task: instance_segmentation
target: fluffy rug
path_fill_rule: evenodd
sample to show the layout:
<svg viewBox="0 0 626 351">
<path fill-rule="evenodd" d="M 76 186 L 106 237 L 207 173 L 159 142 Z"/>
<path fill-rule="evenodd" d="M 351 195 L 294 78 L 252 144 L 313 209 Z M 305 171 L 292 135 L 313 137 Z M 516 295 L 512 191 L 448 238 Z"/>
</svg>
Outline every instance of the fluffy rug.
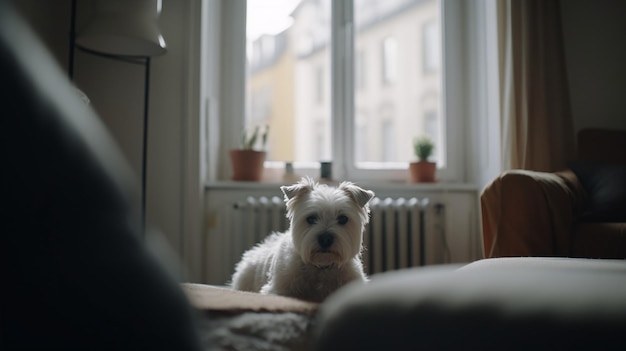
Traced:
<svg viewBox="0 0 626 351">
<path fill-rule="evenodd" d="M 202 333 L 202 340 L 206 350 L 259 350 L 286 351 L 307 350 L 313 323 L 312 316 L 288 312 L 275 313 L 261 312 L 244 312 L 232 315 L 228 314 L 204 313 L 201 323 Z"/>
<path fill-rule="evenodd" d="M 279 351 L 296 350 L 307 350 L 318 304 L 285 297 L 247 292 L 235 291 L 227 288 L 198 284 L 182 284 L 183 288 L 193 306 L 201 312 L 201 318 L 202 338 L 207 350 L 275 350 Z"/>
</svg>

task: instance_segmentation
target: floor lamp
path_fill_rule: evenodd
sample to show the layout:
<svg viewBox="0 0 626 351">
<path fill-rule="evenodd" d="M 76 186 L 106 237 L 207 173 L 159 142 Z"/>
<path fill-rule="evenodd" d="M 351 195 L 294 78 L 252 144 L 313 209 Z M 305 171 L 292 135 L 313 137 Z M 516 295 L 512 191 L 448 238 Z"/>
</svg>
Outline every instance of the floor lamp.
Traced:
<svg viewBox="0 0 626 351">
<path fill-rule="evenodd" d="M 158 17 L 161 11 L 161 0 L 94 0 L 94 15 L 90 22 L 79 32 L 76 31 L 76 20 L 77 0 L 72 0 L 70 37 L 69 70 L 70 80 L 74 77 L 74 56 L 76 48 L 90 54 L 135 64 L 143 65 L 145 69 L 144 88 L 142 158 L 141 191 L 141 231 L 145 236 L 146 216 L 146 188 L 149 87 L 151 57 L 166 54 L 166 45 L 158 26 Z"/>
</svg>

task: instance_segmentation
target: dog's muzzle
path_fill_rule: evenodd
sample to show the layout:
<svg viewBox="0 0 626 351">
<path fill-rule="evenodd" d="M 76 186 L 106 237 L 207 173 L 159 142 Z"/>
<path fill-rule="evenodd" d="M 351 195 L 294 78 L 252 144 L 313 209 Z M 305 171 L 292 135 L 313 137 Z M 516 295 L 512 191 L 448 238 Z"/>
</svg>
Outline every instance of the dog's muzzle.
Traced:
<svg viewBox="0 0 626 351">
<path fill-rule="evenodd" d="M 334 239 L 334 233 L 324 232 L 317 237 L 317 241 L 319 246 L 323 251 L 327 251 L 333 245 Z"/>
</svg>

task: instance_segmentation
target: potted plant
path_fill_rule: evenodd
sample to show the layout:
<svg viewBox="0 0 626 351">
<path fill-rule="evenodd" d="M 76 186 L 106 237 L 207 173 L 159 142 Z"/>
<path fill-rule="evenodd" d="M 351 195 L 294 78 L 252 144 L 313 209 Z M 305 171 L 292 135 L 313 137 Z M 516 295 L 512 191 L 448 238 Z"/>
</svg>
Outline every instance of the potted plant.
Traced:
<svg viewBox="0 0 626 351">
<path fill-rule="evenodd" d="M 417 162 L 411 162 L 409 166 L 411 178 L 411 182 L 415 183 L 422 182 L 435 182 L 436 163 L 428 160 L 433 155 L 434 145 L 433 141 L 428 136 L 424 135 L 423 136 L 417 137 L 413 140 L 414 153 L 418 160 Z"/>
<path fill-rule="evenodd" d="M 261 148 L 255 148 L 259 142 L 260 127 L 256 126 L 251 136 L 244 130 L 242 134 L 240 148 L 230 150 L 230 155 L 233 171 L 232 180 L 239 181 L 258 181 L 262 178 L 264 163 L 266 155 L 265 148 L 269 131 L 269 126 L 265 126 L 260 139 Z"/>
</svg>

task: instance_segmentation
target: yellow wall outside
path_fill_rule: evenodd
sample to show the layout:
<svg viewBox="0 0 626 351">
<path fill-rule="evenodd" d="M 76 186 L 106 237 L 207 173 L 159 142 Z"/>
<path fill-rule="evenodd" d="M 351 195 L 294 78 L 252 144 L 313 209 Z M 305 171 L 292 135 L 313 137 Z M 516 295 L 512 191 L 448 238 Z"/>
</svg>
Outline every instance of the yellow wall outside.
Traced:
<svg viewBox="0 0 626 351">
<path fill-rule="evenodd" d="M 266 68 L 250 77 L 250 88 L 252 92 L 262 89 L 270 89 L 272 92 L 270 106 L 271 104 L 270 114 L 268 122 L 271 127 L 268 139 L 267 152 L 268 150 L 268 161 L 293 161 L 295 156 L 294 151 L 294 64 L 293 58 L 290 54 L 289 46 L 283 53 L 276 64 Z"/>
</svg>

